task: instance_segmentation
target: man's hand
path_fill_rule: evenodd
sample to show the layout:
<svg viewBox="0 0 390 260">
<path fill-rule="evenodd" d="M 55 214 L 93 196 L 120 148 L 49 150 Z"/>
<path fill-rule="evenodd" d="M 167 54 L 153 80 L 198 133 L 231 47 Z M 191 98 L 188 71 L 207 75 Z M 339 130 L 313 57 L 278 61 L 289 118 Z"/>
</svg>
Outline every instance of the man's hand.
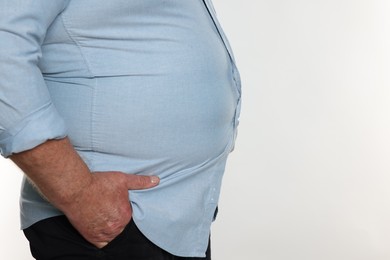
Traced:
<svg viewBox="0 0 390 260">
<path fill-rule="evenodd" d="M 119 172 L 98 172 L 93 175 L 91 184 L 81 192 L 79 196 L 74 201 L 64 208 L 65 213 L 72 224 L 80 233 L 85 239 L 99 248 L 102 248 L 120 234 L 131 219 L 132 215 L 132 211 L 128 196 L 128 190 L 152 188 L 157 185 L 159 181 L 158 177 L 154 177 L 126 174 Z"/>
<path fill-rule="evenodd" d="M 155 176 L 143 176 L 127 174 L 119 172 L 99 172 L 92 174 L 86 165 L 74 149 L 67 137 L 60 140 L 50 140 L 30 150 L 15 154 L 10 157 L 24 172 L 45 198 L 66 215 L 72 224 L 84 238 L 99 248 L 103 247 L 120 233 L 132 218 L 132 211 L 128 195 L 128 189 L 146 189 L 158 185 L 159 179 Z"/>
</svg>

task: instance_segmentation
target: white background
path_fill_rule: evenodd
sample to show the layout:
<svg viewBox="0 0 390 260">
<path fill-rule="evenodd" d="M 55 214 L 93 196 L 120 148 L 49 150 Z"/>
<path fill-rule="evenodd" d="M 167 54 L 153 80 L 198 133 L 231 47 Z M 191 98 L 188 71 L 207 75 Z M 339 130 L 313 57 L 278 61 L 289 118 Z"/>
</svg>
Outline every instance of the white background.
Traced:
<svg viewBox="0 0 390 260">
<path fill-rule="evenodd" d="M 221 197 L 219 217 L 212 230 L 213 260 L 390 260 L 390 14 L 390 1 L 384 0 L 214 0 L 220 20 L 232 44 L 243 79 L 243 108 L 236 149 L 229 159 Z M 7 160 L 0 160 L 0 259 L 30 260 L 27 243 L 19 230 L 18 197 L 21 175 Z"/>
</svg>

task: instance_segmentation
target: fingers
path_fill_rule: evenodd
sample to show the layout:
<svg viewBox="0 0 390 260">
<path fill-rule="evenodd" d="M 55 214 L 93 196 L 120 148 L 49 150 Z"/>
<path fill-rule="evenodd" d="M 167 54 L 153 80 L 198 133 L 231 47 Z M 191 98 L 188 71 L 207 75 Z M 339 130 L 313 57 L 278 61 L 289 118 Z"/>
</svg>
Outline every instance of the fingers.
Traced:
<svg viewBox="0 0 390 260">
<path fill-rule="evenodd" d="M 106 246 L 107 244 L 108 246 L 108 242 L 97 242 L 93 243 L 96 247 L 100 249 Z"/>
<path fill-rule="evenodd" d="M 90 240 L 90 244 L 91 243 L 97 247 L 97 248 L 101 249 L 108 245 L 110 243 L 117 238 L 120 234 L 124 232 L 125 228 L 122 228 L 120 232 L 114 236 L 111 237 L 113 238 L 108 238 L 107 236 L 107 241 L 97 241 L 91 242 Z"/>
<path fill-rule="evenodd" d="M 157 176 L 153 176 L 139 175 L 123 173 L 123 172 L 114 171 L 112 172 L 94 172 L 94 176 L 101 180 L 103 179 L 109 178 L 107 177 L 113 178 L 121 183 L 124 183 L 128 190 L 135 190 L 146 189 L 154 187 L 158 185 L 160 181 L 159 177 Z"/>
<path fill-rule="evenodd" d="M 159 177 L 155 176 L 148 176 L 140 175 L 126 174 L 126 184 L 128 189 L 130 190 L 134 190 L 145 189 L 154 187 L 158 185 L 160 180 Z"/>
</svg>

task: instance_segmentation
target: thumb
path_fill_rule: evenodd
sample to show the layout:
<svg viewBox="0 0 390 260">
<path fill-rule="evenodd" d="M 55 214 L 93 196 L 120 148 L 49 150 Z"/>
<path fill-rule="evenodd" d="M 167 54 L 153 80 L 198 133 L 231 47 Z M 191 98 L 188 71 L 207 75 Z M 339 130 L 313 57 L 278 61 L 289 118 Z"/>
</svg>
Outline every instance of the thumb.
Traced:
<svg viewBox="0 0 390 260">
<path fill-rule="evenodd" d="M 154 187 L 158 185 L 160 180 L 159 177 L 155 176 L 136 175 L 132 174 L 126 174 L 126 185 L 129 190 L 134 190 L 145 189 Z"/>
</svg>

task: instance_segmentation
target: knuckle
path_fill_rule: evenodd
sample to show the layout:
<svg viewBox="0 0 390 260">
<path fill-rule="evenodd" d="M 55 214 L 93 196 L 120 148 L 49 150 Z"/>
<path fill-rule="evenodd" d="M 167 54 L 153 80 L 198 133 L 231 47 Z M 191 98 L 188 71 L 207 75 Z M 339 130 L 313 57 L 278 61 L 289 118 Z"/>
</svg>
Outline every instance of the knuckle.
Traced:
<svg viewBox="0 0 390 260">
<path fill-rule="evenodd" d="M 147 186 L 149 182 L 149 177 L 143 176 L 138 176 L 138 184 L 140 188 Z"/>
</svg>

